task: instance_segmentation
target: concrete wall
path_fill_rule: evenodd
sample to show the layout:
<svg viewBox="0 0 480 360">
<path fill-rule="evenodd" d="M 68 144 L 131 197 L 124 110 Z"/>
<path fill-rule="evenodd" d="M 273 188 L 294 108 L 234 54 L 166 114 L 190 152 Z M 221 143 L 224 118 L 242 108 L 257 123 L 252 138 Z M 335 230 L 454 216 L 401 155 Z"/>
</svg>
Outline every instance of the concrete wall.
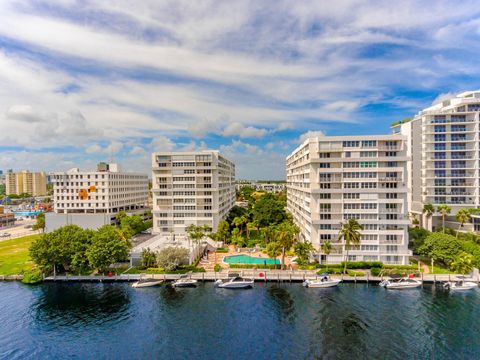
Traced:
<svg viewBox="0 0 480 360">
<path fill-rule="evenodd" d="M 95 230 L 104 225 L 111 224 L 112 214 L 67 214 L 45 213 L 46 228 L 45 229 L 46 232 L 50 232 L 55 230 L 63 226 L 72 224 L 80 227 L 84 229 L 90 229 Z"/>
</svg>

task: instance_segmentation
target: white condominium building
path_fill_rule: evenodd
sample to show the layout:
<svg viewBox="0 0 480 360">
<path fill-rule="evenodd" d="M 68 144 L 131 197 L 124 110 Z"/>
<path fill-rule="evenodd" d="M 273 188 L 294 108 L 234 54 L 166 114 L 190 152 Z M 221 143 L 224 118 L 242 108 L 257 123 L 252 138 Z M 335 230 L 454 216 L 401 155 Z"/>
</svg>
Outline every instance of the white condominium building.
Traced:
<svg viewBox="0 0 480 360">
<path fill-rule="evenodd" d="M 480 91 L 469 91 L 443 101 L 421 111 L 410 121 L 393 127 L 393 131 L 407 136 L 410 146 L 411 163 L 409 167 L 409 211 L 419 214 L 422 224 L 428 228 L 441 226 L 441 220 L 438 214 L 434 214 L 433 221 L 429 221 L 425 215 L 421 215 L 424 204 L 431 203 L 437 208 L 439 204 L 448 204 L 452 209 L 451 215 L 447 220 L 446 226 L 456 226 L 454 216 L 459 208 L 478 208 L 480 204 L 480 174 L 479 170 L 480 152 L 479 134 L 480 128 Z"/>
<path fill-rule="evenodd" d="M 54 174 L 54 211 L 57 213 L 73 214 L 84 213 L 99 213 L 116 214 L 120 211 L 129 211 L 144 208 L 148 198 L 148 187 L 149 181 L 147 175 L 134 173 L 121 172 L 116 164 L 110 164 L 100 163 L 96 171 L 80 171 L 77 167 L 66 172 L 58 172 Z"/>
<path fill-rule="evenodd" d="M 46 177 L 44 172 L 30 172 L 26 170 L 16 173 L 9 172 L 5 175 L 6 195 L 10 195 L 14 194 L 19 195 L 25 193 L 31 194 L 33 196 L 44 196 L 47 194 L 46 185 Z"/>
<path fill-rule="evenodd" d="M 220 220 L 224 218 L 235 203 L 235 165 L 217 151 L 195 151 L 193 152 L 160 152 L 152 154 L 152 167 L 153 173 L 152 178 L 154 233 L 171 233 L 184 234 L 187 226 L 191 224 L 200 225 L 208 225 L 215 231 Z"/>
<path fill-rule="evenodd" d="M 310 241 L 319 251 L 320 256 L 319 261 L 329 263 L 339 263 L 344 260 L 345 249 L 344 243 L 338 240 L 341 224 L 354 217 L 363 227 L 361 234 L 361 244 L 356 248 L 349 249 L 349 260 L 354 261 L 381 261 L 388 264 L 408 264 L 411 253 L 408 249 L 408 230 L 406 172 L 407 158 L 406 137 L 399 135 L 387 135 L 385 136 L 362 136 L 314 137 L 308 139 L 287 157 L 287 206 L 296 223 L 300 227 L 302 239 Z M 332 245 L 332 252 L 327 256 L 322 253 L 321 244 L 328 240 Z"/>
</svg>

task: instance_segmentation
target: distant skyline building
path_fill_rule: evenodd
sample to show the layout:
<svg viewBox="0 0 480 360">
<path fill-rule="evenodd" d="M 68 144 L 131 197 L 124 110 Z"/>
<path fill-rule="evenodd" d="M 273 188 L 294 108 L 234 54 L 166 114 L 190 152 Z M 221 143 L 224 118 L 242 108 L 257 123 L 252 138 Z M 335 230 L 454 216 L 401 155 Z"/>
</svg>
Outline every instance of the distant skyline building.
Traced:
<svg viewBox="0 0 480 360">
<path fill-rule="evenodd" d="M 44 196 L 47 194 L 46 183 L 46 176 L 44 172 L 29 172 L 28 170 L 24 170 L 16 173 L 10 171 L 5 174 L 6 196 L 14 194 L 18 195 L 26 193 L 30 194 L 33 196 Z"/>
<path fill-rule="evenodd" d="M 408 249 L 408 226 L 410 222 L 408 218 L 407 191 L 407 137 L 399 135 L 381 135 L 377 136 L 331 136 L 313 137 L 306 140 L 286 158 L 287 182 L 287 207 L 301 231 L 301 239 L 310 241 L 318 251 L 320 263 L 339 263 L 345 259 L 345 244 L 337 239 L 342 224 L 352 218 L 357 219 L 362 226 L 360 246 L 349 250 L 349 261 L 381 261 L 387 264 L 408 264 L 411 253 Z M 325 241 L 330 241 L 333 248 L 329 256 L 322 253 L 321 246 Z"/>
<path fill-rule="evenodd" d="M 100 163 L 95 171 L 82 171 L 77 167 L 64 172 L 56 172 L 52 174 L 54 186 L 53 193 L 54 213 L 46 213 L 46 220 L 47 230 L 51 231 L 66 224 L 75 224 L 84 228 L 95 229 L 103 225 L 115 223 L 117 214 L 122 211 L 132 214 L 145 212 L 148 198 L 148 188 L 149 180 L 146 174 L 122 172 L 117 164 Z"/>
<path fill-rule="evenodd" d="M 393 131 L 408 136 L 409 155 L 412 159 L 408 169 L 409 175 L 409 211 L 417 214 L 423 226 L 430 229 L 441 226 L 441 219 L 439 214 L 435 214 L 429 222 L 426 215 L 422 214 L 423 206 L 429 202 L 436 208 L 441 204 L 446 204 L 452 208 L 451 215 L 447 218 L 446 226 L 457 227 L 455 215 L 460 208 L 480 208 L 480 173 L 479 169 L 480 159 L 480 144 L 479 140 L 480 126 L 480 91 L 466 91 L 420 111 L 412 120 L 393 126 Z M 475 230 L 480 231 L 480 219 L 475 216 L 473 223 Z M 472 225 L 466 224 L 465 229 L 472 229 Z"/>
<path fill-rule="evenodd" d="M 206 225 L 216 231 L 219 221 L 225 218 L 235 201 L 235 164 L 213 149 L 203 151 L 181 152 L 157 152 L 152 154 L 152 182 L 153 204 L 153 230 L 155 234 L 185 234 L 187 225 L 193 224 L 201 226 Z"/>
</svg>

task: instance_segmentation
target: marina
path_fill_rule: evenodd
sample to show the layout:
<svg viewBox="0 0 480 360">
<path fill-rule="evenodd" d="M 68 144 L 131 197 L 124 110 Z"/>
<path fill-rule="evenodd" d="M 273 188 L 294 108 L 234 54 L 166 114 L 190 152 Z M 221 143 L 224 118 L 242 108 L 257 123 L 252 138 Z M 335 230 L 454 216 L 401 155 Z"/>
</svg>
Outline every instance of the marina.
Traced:
<svg viewBox="0 0 480 360">
<path fill-rule="evenodd" d="M 174 288 L 169 286 L 135 289 L 128 283 L 49 282 L 34 287 L 15 282 L 1 282 L 0 319 L 3 327 L 9 331 L 0 332 L 0 358 L 11 359 L 40 358 L 105 358 L 140 358 L 179 359 L 193 358 L 216 359 L 250 359 L 254 358 L 295 359 L 327 358 L 332 359 L 477 359 L 480 340 L 477 335 L 480 331 L 480 291 L 450 293 L 437 286 L 425 284 L 423 288 L 406 291 L 388 291 L 376 285 L 345 283 L 330 289 L 306 289 L 299 283 L 256 282 L 251 290 L 234 290 L 215 288 L 212 282 L 199 283 L 197 288 Z"/>
</svg>

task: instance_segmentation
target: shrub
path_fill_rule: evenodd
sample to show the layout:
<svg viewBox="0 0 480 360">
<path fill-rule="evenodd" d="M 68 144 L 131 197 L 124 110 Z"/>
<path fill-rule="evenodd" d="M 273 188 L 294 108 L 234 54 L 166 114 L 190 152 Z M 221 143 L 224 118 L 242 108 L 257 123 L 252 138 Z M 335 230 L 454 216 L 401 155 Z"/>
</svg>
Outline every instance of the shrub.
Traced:
<svg viewBox="0 0 480 360">
<path fill-rule="evenodd" d="M 217 248 L 216 251 L 218 253 L 228 253 L 228 249 L 226 248 Z"/>
<path fill-rule="evenodd" d="M 365 276 L 365 273 L 360 271 L 348 270 L 347 269 L 347 274 L 350 276 Z"/>
<path fill-rule="evenodd" d="M 23 276 L 22 283 L 29 284 L 36 284 L 42 282 L 43 279 L 41 271 L 38 269 L 34 269 L 24 273 Z"/>
<path fill-rule="evenodd" d="M 221 265 L 219 264 L 215 264 L 214 269 L 215 272 L 220 272 L 222 269 Z"/>
<path fill-rule="evenodd" d="M 372 261 L 370 262 L 366 261 L 350 262 L 351 261 L 347 262 L 347 269 L 369 269 L 373 267 L 381 268 L 383 267 L 383 263 L 378 261 Z M 340 263 L 341 267 L 344 267 L 345 263 L 345 262 Z"/>
<path fill-rule="evenodd" d="M 374 267 L 370 268 L 370 274 L 373 276 L 379 276 L 382 270 L 382 269 L 377 267 Z"/>
<path fill-rule="evenodd" d="M 416 270 L 418 269 L 418 265 L 384 265 L 383 268 L 386 269 L 393 269 L 410 270 Z"/>
<path fill-rule="evenodd" d="M 180 265 L 188 263 L 188 259 L 189 253 L 188 249 L 179 247 L 174 247 L 170 246 L 172 247 L 167 247 L 157 253 L 157 264 L 161 267 L 165 268 L 166 271 L 176 270 Z"/>
</svg>

